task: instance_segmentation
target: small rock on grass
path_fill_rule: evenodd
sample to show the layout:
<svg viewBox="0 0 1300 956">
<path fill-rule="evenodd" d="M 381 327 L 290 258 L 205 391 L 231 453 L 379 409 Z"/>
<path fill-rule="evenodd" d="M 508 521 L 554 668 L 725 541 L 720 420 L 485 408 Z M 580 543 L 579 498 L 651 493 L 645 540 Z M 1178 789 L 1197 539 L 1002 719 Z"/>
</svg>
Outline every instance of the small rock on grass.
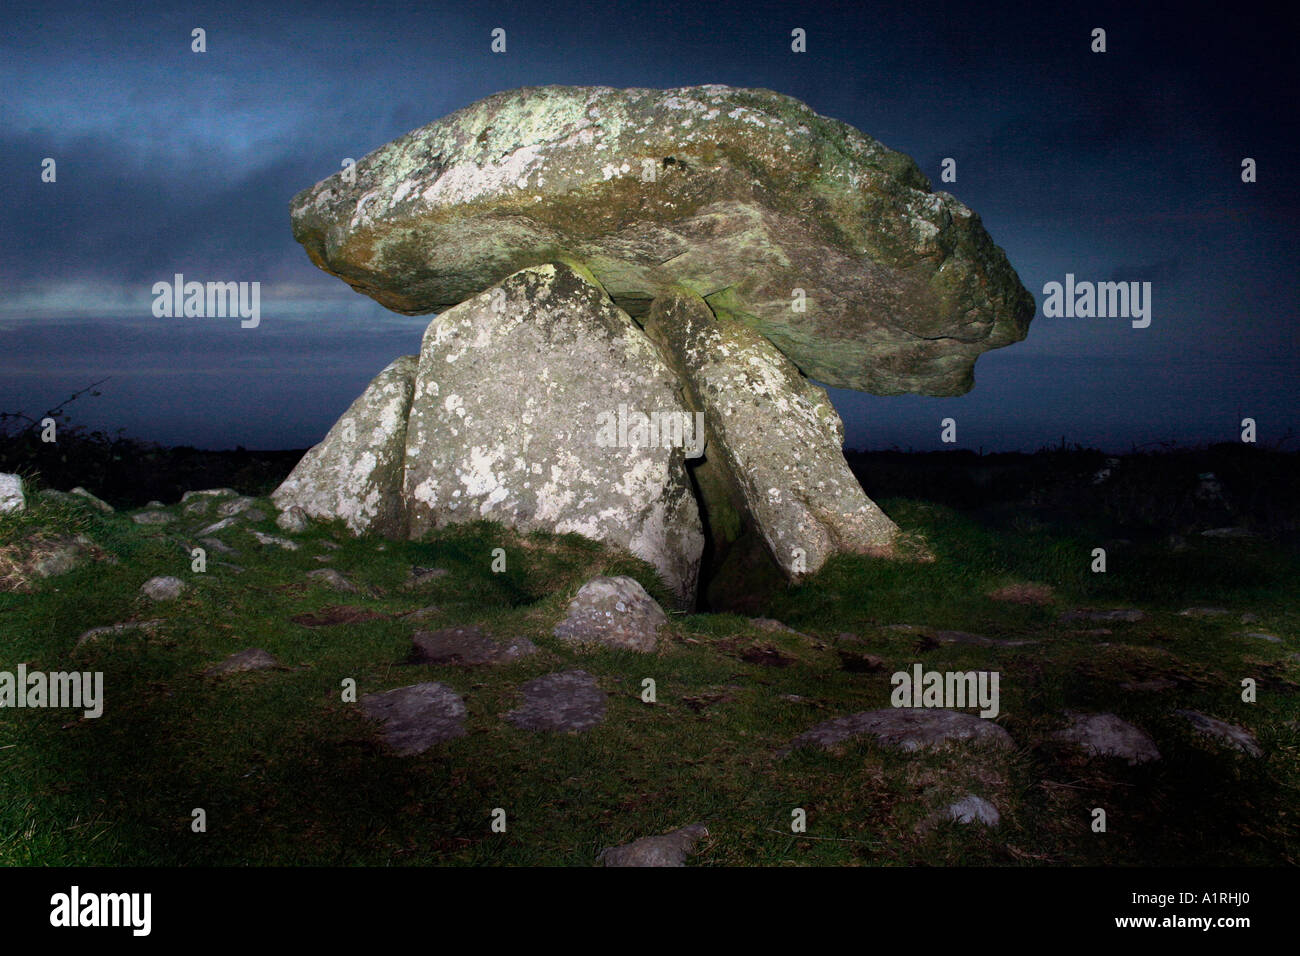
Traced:
<svg viewBox="0 0 1300 956">
<path fill-rule="evenodd" d="M 1148 734 L 1111 713 L 1086 714 L 1069 713 L 1070 725 L 1052 735 L 1057 739 L 1077 746 L 1093 756 L 1113 756 L 1126 760 L 1131 766 L 1160 759 L 1160 754 L 1153 740 Z"/>
<path fill-rule="evenodd" d="M 686 857 L 694 852 L 698 842 L 709 834 L 704 824 L 696 823 L 659 836 L 645 837 L 619 847 L 606 848 L 597 856 L 597 861 L 607 867 L 684 867 Z"/>
<path fill-rule="evenodd" d="M 454 664 L 469 666 L 506 662 L 535 653 L 538 648 L 526 637 L 516 637 L 504 642 L 494 639 L 477 626 L 447 628 L 436 631 L 420 631 L 413 635 L 412 661 L 417 663 Z"/>
<path fill-rule="evenodd" d="M 1144 620 L 1145 614 L 1139 609 L 1077 609 L 1063 613 L 1060 618 L 1062 622 L 1085 621 L 1118 622 L 1132 623 Z"/>
<path fill-rule="evenodd" d="M 80 497 L 96 509 L 104 513 L 114 513 L 114 508 L 91 493 L 83 487 L 78 486 L 71 489 L 69 493 Z"/>
<path fill-rule="evenodd" d="M 209 550 L 217 553 L 229 555 L 235 555 L 239 553 L 237 550 L 227 545 L 219 539 L 208 537 L 198 539 L 199 543 Z"/>
<path fill-rule="evenodd" d="M 1180 709 L 1174 712 L 1189 721 L 1198 733 L 1213 738 L 1230 747 L 1241 751 L 1253 757 L 1260 757 L 1263 753 L 1254 736 L 1247 730 L 1237 725 L 1231 724 L 1196 711 Z"/>
<path fill-rule="evenodd" d="M 989 720 L 959 711 L 937 708 L 886 708 L 872 711 L 861 712 L 821 723 L 796 737 L 788 749 L 816 745 L 828 750 L 854 737 L 869 734 L 875 736 L 880 744 L 908 752 L 966 741 L 1006 748 L 1013 746 L 1012 738 L 1005 729 Z"/>
<path fill-rule="evenodd" d="M 175 576 L 156 576 L 145 582 L 140 589 L 140 593 L 151 600 L 159 602 L 176 600 L 186 588 L 185 582 Z"/>
<path fill-rule="evenodd" d="M 22 478 L 18 475 L 10 473 L 0 473 L 0 513 L 11 513 L 23 511 L 26 507 L 26 497 L 24 493 Z"/>
<path fill-rule="evenodd" d="M 521 688 L 525 704 L 505 715 L 507 720 L 521 729 L 544 731 L 584 731 L 600 723 L 604 718 L 606 710 L 606 695 L 599 688 L 591 675 L 581 670 L 572 670 L 542 676 L 526 683 Z"/>
<path fill-rule="evenodd" d="M 279 536 L 253 531 L 251 533 L 256 540 L 263 545 L 268 546 L 274 546 L 289 550 L 298 550 L 300 546 L 297 542 Z"/>
<path fill-rule="evenodd" d="M 336 570 L 328 568 L 308 572 L 305 577 L 319 582 L 336 591 L 347 593 L 357 593 L 359 588 L 345 576 Z"/>
<path fill-rule="evenodd" d="M 655 651 L 660 628 L 667 623 L 667 615 L 635 579 L 624 576 L 613 577 L 601 576 L 592 579 L 583 585 L 569 606 L 567 617 L 554 628 L 555 636 L 567 642 L 580 645 L 591 644 L 642 652 Z"/>
<path fill-rule="evenodd" d="M 421 753 L 440 742 L 465 735 L 464 721 L 468 711 L 461 697 L 450 686 L 437 682 L 423 682 L 382 693 L 364 695 L 360 702 L 363 711 L 370 719 L 382 722 L 384 740 L 398 755 L 407 756 Z"/>
<path fill-rule="evenodd" d="M 131 515 L 132 521 L 137 524 L 142 525 L 156 525 L 172 523 L 176 520 L 175 516 L 169 513 L 162 511 L 142 511 Z"/>
<path fill-rule="evenodd" d="M 279 667 L 278 661 L 270 653 L 258 648 L 250 648 L 231 655 L 221 662 L 208 668 L 204 673 L 208 676 L 217 676 L 225 674 L 273 669 Z"/>
<path fill-rule="evenodd" d="M 1000 813 L 993 804 L 982 798 L 972 794 L 968 794 L 950 805 L 946 810 L 946 815 L 952 820 L 961 824 L 979 823 L 989 827 L 996 827 L 1000 822 Z"/>
<path fill-rule="evenodd" d="M 110 625 L 96 627 L 86 630 L 77 638 L 75 646 L 80 647 L 88 643 L 97 642 L 106 637 L 115 636 L 140 630 L 151 632 L 164 623 L 164 619 L 153 619 L 151 620 L 126 622 Z"/>
<path fill-rule="evenodd" d="M 277 526 L 288 533 L 301 533 L 307 531 L 310 525 L 309 517 L 304 509 L 296 505 L 292 505 L 279 514 L 276 520 Z"/>
</svg>

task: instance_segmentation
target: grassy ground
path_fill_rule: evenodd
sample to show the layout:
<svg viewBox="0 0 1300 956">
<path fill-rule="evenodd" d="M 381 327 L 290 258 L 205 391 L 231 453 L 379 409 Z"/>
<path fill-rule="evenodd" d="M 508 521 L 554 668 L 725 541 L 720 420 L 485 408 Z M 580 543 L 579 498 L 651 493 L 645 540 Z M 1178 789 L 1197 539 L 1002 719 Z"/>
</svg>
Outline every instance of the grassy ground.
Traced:
<svg viewBox="0 0 1300 956">
<path fill-rule="evenodd" d="M 300 551 L 259 546 L 245 529 L 219 534 L 239 555 L 210 555 L 207 573 L 192 573 L 188 552 L 195 530 L 216 518 L 189 517 L 158 527 L 50 501 L 0 520 L 0 545 L 40 530 L 87 534 L 112 558 L 44 581 L 31 593 L 0 593 L 0 669 L 103 671 L 106 703 L 99 720 L 66 710 L 0 710 L 0 864 L 591 864 L 601 848 L 702 820 L 711 830 L 693 863 L 792 865 L 1294 864 L 1300 856 L 1299 560 L 1293 548 L 1269 541 L 1190 538 L 1184 551 L 1160 541 L 1109 542 L 1078 521 L 1029 519 L 1017 512 L 978 517 L 915 500 L 881 502 L 905 529 L 925 534 L 938 559 L 932 564 L 892 564 L 842 556 L 801 587 L 771 595 L 767 613 L 795 630 L 774 633 L 733 615 L 672 615 L 672 634 L 653 655 L 572 650 L 549 635 L 579 585 L 596 573 L 629 573 L 669 604 L 650 567 L 572 536 L 519 538 L 489 524 L 460 528 L 419 544 L 356 539 L 324 525 L 298 536 Z M 795 735 L 828 718 L 889 705 L 890 674 L 921 662 L 927 669 L 1000 671 L 1002 724 L 1017 742 L 1011 754 L 966 748 L 907 756 L 862 739 L 834 752 L 775 753 Z M 468 734 L 413 758 L 388 755 L 356 705 L 341 700 L 342 680 L 354 677 L 362 694 L 437 679 L 464 695 Z M 503 721 L 525 680 L 570 666 L 593 673 L 610 696 L 606 721 L 583 734 L 526 733 Z M 543 652 L 505 666 L 469 669 L 404 664 L 415 629 L 478 623 L 497 635 L 528 635 Z M 1141 767 L 1081 755 L 1050 740 L 1066 709 L 1112 711 L 1151 733 L 1164 759 Z M 1252 730 L 1266 755 L 1254 760 L 1191 733 L 1174 708 L 1194 708 Z M 314 629 L 290 622 L 297 615 L 342 603 L 394 615 L 433 604 L 440 610 L 422 625 L 393 617 Z M 888 625 L 924 625 L 1041 642 L 1016 648 L 939 644 Z M 998 829 L 942 821 L 943 806 L 967 791 L 986 797 L 1002 811 Z M 249 646 L 274 653 L 286 669 L 208 679 L 203 668 Z M 127 634 L 74 650 L 77 635 L 94 626 L 155 616 L 167 622 L 151 635 Z M 1064 609 L 1124 606 L 1147 611 L 1138 624 L 1061 623 Z M 1023 606 L 989 599 L 988 591 L 1019 581 L 1053 586 L 1051 606 Z M 175 574 L 190 585 L 177 602 L 146 607 L 136 590 L 149 576 Z M 363 587 L 360 595 L 340 595 L 304 576 L 331 566 Z M 402 587 L 413 564 L 451 572 L 414 592 Z M 1191 605 L 1222 605 L 1233 615 L 1195 620 L 1176 613 Z M 1176 681 L 1173 690 L 1125 692 L 1122 681 Z M 1108 573 L 1089 572 L 1091 548 L 1108 547 Z M 1258 681 L 1258 703 L 1240 700 L 1243 677 Z M 807 811 L 807 834 L 791 833 L 792 809 Z M 1091 831 L 1094 807 L 1107 809 L 1108 832 Z M 1280 635 L 1281 645 L 1238 636 L 1248 629 Z M 207 833 L 191 832 L 192 809 L 206 810 Z M 646 677 L 657 681 L 657 704 L 640 700 Z M 491 813 L 506 809 L 507 832 L 491 832 Z M 495 547 L 507 552 L 507 572 L 490 570 Z M 280 535 L 270 519 L 242 526 Z"/>
</svg>

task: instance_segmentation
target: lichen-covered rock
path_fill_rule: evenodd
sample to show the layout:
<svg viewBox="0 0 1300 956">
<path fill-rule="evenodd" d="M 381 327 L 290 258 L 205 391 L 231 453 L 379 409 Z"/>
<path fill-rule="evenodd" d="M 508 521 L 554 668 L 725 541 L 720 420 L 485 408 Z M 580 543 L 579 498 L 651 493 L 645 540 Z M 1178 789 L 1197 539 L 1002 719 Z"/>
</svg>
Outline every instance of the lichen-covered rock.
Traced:
<svg viewBox="0 0 1300 956">
<path fill-rule="evenodd" d="M 325 520 L 342 519 L 351 530 L 358 533 L 370 530 L 392 536 L 403 536 L 406 525 L 402 488 L 407 422 L 418 357 L 402 355 L 387 366 L 335 424 L 321 443 L 312 447 L 270 498 L 283 512 L 297 505 L 309 516 Z"/>
<path fill-rule="evenodd" d="M 1052 735 L 1057 739 L 1077 746 L 1092 756 L 1118 757 L 1133 765 L 1159 760 L 1161 755 L 1153 739 L 1142 730 L 1111 713 L 1099 713 L 1091 714 L 1069 713 L 1070 722 L 1068 726 Z"/>
<path fill-rule="evenodd" d="M 634 578 L 599 576 L 585 583 L 571 602 L 566 617 L 554 629 L 555 636 L 569 643 L 581 645 L 598 645 L 618 649 L 648 652 L 656 650 L 659 630 L 669 622 L 664 611 Z"/>
<path fill-rule="evenodd" d="M 438 316 L 425 332 L 406 433 L 405 496 L 411 537 L 454 523 L 488 519 L 522 531 L 572 532 L 627 550 L 654 566 L 684 604 L 692 602 L 704 538 L 681 447 L 608 426 L 621 412 L 685 416 L 675 377 L 652 342 L 600 289 L 565 264 L 550 264 L 520 271 L 497 286 Z"/>
<path fill-rule="evenodd" d="M 22 480 L 19 475 L 10 473 L 0 473 L 0 513 L 8 513 L 21 511 L 25 509 L 26 503 Z"/>
<path fill-rule="evenodd" d="M 973 363 L 981 352 L 1023 339 L 1036 305 L 974 212 L 946 192 L 935 192 L 912 159 L 792 98 L 766 90 L 713 85 L 665 90 L 546 86 L 498 93 L 406 135 L 363 158 L 346 178 L 340 172 L 296 196 L 291 206 L 295 236 L 316 264 L 398 313 L 423 314 L 461 303 L 523 267 L 567 255 L 586 265 L 618 305 L 635 315 L 673 284 L 683 284 L 771 339 L 807 376 L 828 384 L 880 393 L 961 394 L 973 384 Z"/>
<path fill-rule="evenodd" d="M 694 852 L 697 843 L 709 835 L 705 824 L 695 823 L 661 835 L 642 838 L 621 846 L 605 848 L 597 857 L 597 861 L 607 867 L 684 867 L 686 857 Z"/>
<path fill-rule="evenodd" d="M 834 552 L 852 552 L 892 557 L 899 529 L 864 493 L 842 456 L 843 426 L 824 389 L 810 382 L 778 349 L 754 330 L 723 313 L 715 316 L 703 299 L 688 290 L 674 290 L 655 300 L 644 323 L 648 334 L 662 345 L 685 383 L 693 407 L 703 413 L 708 438 L 705 457 L 715 456 L 739 494 L 747 519 L 753 522 L 776 563 L 791 580 L 818 570 Z M 714 539 L 726 533 L 714 527 Z"/>
<path fill-rule="evenodd" d="M 1012 739 L 1006 730 L 993 722 L 964 712 L 938 708 L 884 708 L 871 711 L 857 713 L 823 722 L 796 736 L 788 749 L 812 746 L 831 749 L 853 738 L 868 734 L 876 737 L 880 745 L 911 752 L 923 749 L 939 748 L 967 741 L 996 748 L 1008 749 L 1014 745 Z"/>
</svg>

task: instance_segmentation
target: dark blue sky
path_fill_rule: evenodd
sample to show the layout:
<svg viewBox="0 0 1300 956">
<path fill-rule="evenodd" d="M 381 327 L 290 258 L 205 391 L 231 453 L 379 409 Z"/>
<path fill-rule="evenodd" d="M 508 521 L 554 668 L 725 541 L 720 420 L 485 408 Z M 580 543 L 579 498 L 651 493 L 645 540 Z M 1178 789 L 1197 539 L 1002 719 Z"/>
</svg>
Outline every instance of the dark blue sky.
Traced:
<svg viewBox="0 0 1300 956">
<path fill-rule="evenodd" d="M 415 352 L 428 318 L 396 316 L 313 267 L 291 236 L 287 206 L 292 195 L 387 141 L 496 91 L 546 83 L 662 87 L 712 83 L 764 87 L 794 96 L 914 157 L 931 180 L 976 209 L 1041 306 L 1026 341 L 980 358 L 973 392 L 960 398 L 882 397 L 832 390 L 851 447 L 940 447 L 940 418 L 956 418 L 960 447 L 1030 450 L 1061 439 L 1123 450 L 1135 442 L 1234 440 L 1242 416 L 1257 418 L 1263 443 L 1300 427 L 1300 361 L 1297 357 L 1297 85 L 1292 24 L 1247 7 L 1132 10 L 1132 4 L 968 4 L 640 4 L 547 1 L 540 3 L 316 3 L 265 10 L 257 4 L 9 5 L 0 50 L 0 171 L 5 187 L 0 254 L 0 409 L 38 412 L 93 379 L 112 375 L 102 394 L 69 407 L 78 422 L 172 444 L 292 448 L 316 442 L 369 380 L 395 355 Z M 1068 274 L 1091 280 L 1151 281 L 1154 317 L 1146 330 L 1122 320 L 1042 318 L 1043 285 Z M 261 282 L 261 325 L 242 330 L 237 319 L 154 319 L 151 286 L 178 272 L 197 279 Z M 1258 162 L 1258 183 L 1242 184 L 1239 163 L 1248 155 Z M 957 158 L 958 182 L 939 184 L 940 162 Z M 808 53 L 790 53 L 790 30 L 807 30 Z M 1093 27 L 1106 28 L 1108 53 L 1089 52 Z M 206 29 L 208 53 L 190 53 L 192 28 Z M 490 53 L 490 31 L 507 29 L 507 53 Z M 39 179 L 44 157 L 57 159 L 57 183 Z"/>
</svg>

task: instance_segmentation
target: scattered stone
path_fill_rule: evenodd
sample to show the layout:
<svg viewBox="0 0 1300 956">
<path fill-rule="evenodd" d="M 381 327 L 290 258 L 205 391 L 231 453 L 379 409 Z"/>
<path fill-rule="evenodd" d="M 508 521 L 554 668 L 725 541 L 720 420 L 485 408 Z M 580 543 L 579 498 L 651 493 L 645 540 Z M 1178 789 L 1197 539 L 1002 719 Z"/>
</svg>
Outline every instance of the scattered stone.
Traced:
<svg viewBox="0 0 1300 956">
<path fill-rule="evenodd" d="M 596 859 L 606 867 L 684 867 L 686 857 L 692 854 L 698 841 L 708 836 L 708 829 L 702 824 L 696 823 L 662 835 L 642 838 L 622 846 L 603 849 Z"/>
<path fill-rule="evenodd" d="M 569 606 L 567 617 L 555 627 L 554 634 L 564 641 L 580 645 L 593 644 L 642 652 L 656 650 L 659 629 L 668 622 L 666 614 L 635 579 L 624 576 L 613 577 L 599 576 L 585 583 Z"/>
<path fill-rule="evenodd" d="M 194 490 L 185 492 L 180 499 L 182 504 L 189 502 L 194 499 L 208 499 L 237 496 L 238 492 L 233 489 L 227 488 L 219 488 L 215 489 Z"/>
<path fill-rule="evenodd" d="M 442 568 L 431 568 L 412 566 L 407 579 L 403 586 L 406 590 L 414 590 L 422 587 L 449 574 L 449 570 Z"/>
<path fill-rule="evenodd" d="M 163 502 L 156 500 L 149 500 L 144 507 L 147 509 L 161 509 L 167 507 Z"/>
<path fill-rule="evenodd" d="M 342 546 L 335 542 L 327 540 L 322 540 L 317 542 L 319 546 L 329 550 L 340 550 Z"/>
<path fill-rule="evenodd" d="M 317 611 L 296 615 L 289 619 L 293 623 L 309 627 L 321 627 L 342 624 L 354 624 L 383 619 L 388 616 L 366 608 L 333 605 L 324 607 Z"/>
<path fill-rule="evenodd" d="M 1143 731 L 1110 713 L 1094 714 L 1068 714 L 1071 721 L 1069 726 L 1053 735 L 1056 739 L 1077 745 L 1094 756 L 1113 756 L 1125 759 L 1131 766 L 1160 759 L 1160 754 L 1152 738 Z"/>
<path fill-rule="evenodd" d="M 442 613 L 440 608 L 434 605 L 430 605 L 425 607 L 420 608 L 398 615 L 403 619 L 418 621 L 422 621 L 432 617 L 438 616 Z"/>
<path fill-rule="evenodd" d="M 787 667 L 796 660 L 771 644 L 764 643 L 748 646 L 740 652 L 741 659 L 748 663 L 768 667 Z"/>
<path fill-rule="evenodd" d="M 1051 586 L 1035 583 L 1014 583 L 989 592 L 988 597 L 995 601 L 1033 606 L 1043 606 L 1050 605 L 1054 599 L 1054 590 Z"/>
<path fill-rule="evenodd" d="M 204 537 L 198 539 L 199 543 L 209 550 L 217 553 L 229 555 L 235 555 L 239 553 L 236 549 L 230 547 L 220 540 L 212 537 Z"/>
<path fill-rule="evenodd" d="M 74 495 L 78 495 L 93 507 L 103 513 L 113 513 L 115 509 L 106 502 L 103 501 L 81 486 L 72 488 L 69 493 Z"/>
<path fill-rule="evenodd" d="M 873 673 L 881 671 L 887 666 L 885 660 L 875 655 L 844 650 L 839 650 L 838 654 L 843 670 L 853 673 Z"/>
<path fill-rule="evenodd" d="M 786 634 L 802 637 L 806 636 L 781 622 L 777 620 L 768 618 L 749 618 L 749 625 L 764 632 Z"/>
<path fill-rule="evenodd" d="M 1178 612 L 1179 616 L 1194 618 L 1202 618 L 1224 616 L 1230 615 L 1232 612 L 1227 609 L 1216 607 L 1189 607 Z"/>
<path fill-rule="evenodd" d="M 199 498 L 201 499 L 195 499 L 186 504 L 182 505 L 182 513 L 187 516 L 205 516 L 210 508 L 212 503 L 211 499 Z"/>
<path fill-rule="evenodd" d="M 274 546 L 289 550 L 298 550 L 300 546 L 297 542 L 279 536 L 253 531 L 250 532 L 257 541 L 265 546 Z"/>
<path fill-rule="evenodd" d="M 1211 529 L 1200 532 L 1201 536 L 1212 538 L 1247 539 L 1258 538 L 1258 534 L 1248 529 L 1231 527 Z"/>
<path fill-rule="evenodd" d="M 12 513 L 22 511 L 26 508 L 26 500 L 22 480 L 19 475 L 10 473 L 0 473 L 0 513 Z"/>
<path fill-rule="evenodd" d="M 419 631 L 413 635 L 412 661 L 418 663 L 441 664 L 456 664 L 468 666 L 507 662 L 537 652 L 537 646 L 525 637 L 515 637 L 506 642 L 497 641 L 476 626 L 446 628 L 436 631 Z"/>
<path fill-rule="evenodd" d="M 358 593 L 358 587 L 341 573 L 331 568 L 313 570 L 305 574 L 307 578 L 319 582 L 336 591 L 347 593 Z"/>
<path fill-rule="evenodd" d="M 265 670 L 278 668 L 280 663 L 269 653 L 259 648 L 251 648 L 233 654 L 221 662 L 208 668 L 204 673 L 208 676 L 216 676 L 233 673 Z"/>
<path fill-rule="evenodd" d="M 1132 623 L 1141 621 L 1146 617 L 1143 611 L 1136 609 L 1107 609 L 1103 610 L 1091 609 L 1077 609 L 1068 611 L 1061 615 L 1060 621 L 1065 622 L 1081 621 L 1096 622 L 1123 622 Z"/>
<path fill-rule="evenodd" d="M 1230 747 L 1234 748 L 1254 757 L 1261 757 L 1263 753 L 1254 736 L 1244 728 L 1223 721 L 1192 710 L 1178 709 L 1174 713 L 1187 719 L 1198 733 L 1211 737 Z"/>
<path fill-rule="evenodd" d="M 946 812 L 947 816 L 954 821 L 961 824 L 979 823 L 989 827 L 997 827 L 1000 822 L 1000 813 L 993 804 L 982 798 L 972 794 L 968 794 L 947 807 Z"/>
<path fill-rule="evenodd" d="M 276 520 L 276 525 L 283 530 L 290 533 L 301 533 L 307 531 L 310 525 L 309 517 L 306 511 L 298 505 L 291 505 L 280 513 Z"/>
<path fill-rule="evenodd" d="M 580 669 L 545 675 L 528 682 L 520 688 L 524 698 L 523 706 L 506 714 L 506 719 L 521 729 L 544 731 L 583 731 L 600 723 L 604 718 L 606 710 L 606 696 L 591 675 Z"/>
<path fill-rule="evenodd" d="M 1027 646 L 1037 644 L 1036 640 L 1022 639 L 1010 639 L 992 638 L 981 635 L 958 631 L 948 630 L 938 630 L 929 633 L 928 636 L 941 643 L 967 644 L 985 646 L 1014 647 Z"/>
<path fill-rule="evenodd" d="M 140 525 L 156 525 L 172 523 L 176 520 L 175 516 L 169 513 L 160 511 L 143 511 L 131 515 L 133 522 Z"/>
<path fill-rule="evenodd" d="M 33 589 L 36 580 L 61 575 L 81 566 L 87 559 L 102 560 L 114 560 L 95 545 L 89 537 L 82 535 L 67 535 L 51 536 L 39 532 L 0 545 L 0 592 L 27 592 Z"/>
<path fill-rule="evenodd" d="M 364 695 L 359 703 L 368 718 L 383 722 L 383 735 L 386 742 L 398 755 L 407 756 L 422 753 L 435 744 L 466 734 L 463 723 L 468 712 L 462 699 L 450 686 L 437 682 L 424 682 L 382 693 Z"/>
<path fill-rule="evenodd" d="M 1267 641 L 1273 643 L 1282 643 L 1282 639 L 1275 635 L 1264 632 L 1251 631 L 1249 632 L 1242 632 L 1241 636 L 1256 639 Z"/>
<path fill-rule="evenodd" d="M 892 707 L 849 715 L 821 723 L 797 736 L 788 749 L 816 745 L 828 750 L 851 738 L 867 734 L 874 735 L 881 745 L 912 752 L 924 748 L 938 748 L 957 742 L 968 741 L 1003 748 L 1011 748 L 1014 742 L 1006 730 L 992 721 L 959 711 L 936 708 L 896 708 Z"/>
<path fill-rule="evenodd" d="M 156 576 L 145 582 L 139 590 L 142 595 L 156 602 L 170 601 L 178 599 L 186 587 L 185 581 L 173 576 Z"/>
<path fill-rule="evenodd" d="M 237 526 L 238 520 L 233 517 L 229 517 L 209 525 L 198 532 L 198 535 L 205 536 L 220 532 Z"/>
<path fill-rule="evenodd" d="M 330 561 L 333 559 L 332 555 L 324 554 L 313 555 L 313 559 L 319 562 L 325 563 Z"/>
<path fill-rule="evenodd" d="M 95 643 L 108 636 L 115 636 L 140 630 L 151 632 L 164 623 L 164 619 L 154 619 L 150 620 L 126 622 L 110 625 L 95 627 L 83 632 L 76 640 L 74 647 L 80 647 L 88 643 Z"/>
<path fill-rule="evenodd" d="M 232 517 L 247 512 L 255 507 L 257 499 L 247 496 L 239 496 L 232 500 L 221 502 L 216 510 L 219 517 Z"/>
</svg>

